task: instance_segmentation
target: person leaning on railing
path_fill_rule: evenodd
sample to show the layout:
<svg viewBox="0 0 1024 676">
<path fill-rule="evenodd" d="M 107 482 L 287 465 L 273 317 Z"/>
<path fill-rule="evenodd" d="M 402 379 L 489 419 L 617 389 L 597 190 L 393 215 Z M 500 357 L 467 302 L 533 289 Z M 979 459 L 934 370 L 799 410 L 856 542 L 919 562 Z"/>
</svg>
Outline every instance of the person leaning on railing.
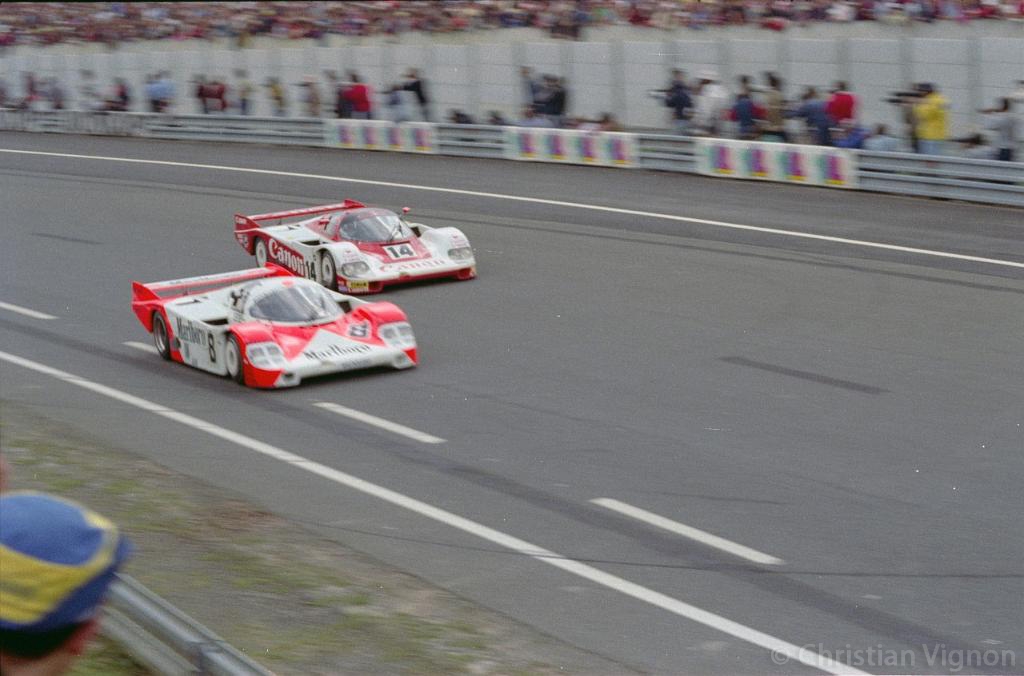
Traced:
<svg viewBox="0 0 1024 676">
<path fill-rule="evenodd" d="M 999 106 L 995 108 L 985 109 L 978 111 L 986 116 L 985 127 L 994 133 L 993 145 L 996 149 L 995 159 L 1003 161 L 1014 161 L 1014 155 L 1018 139 L 1017 127 L 1018 121 L 1013 112 L 1010 97 L 999 98 Z"/>
<path fill-rule="evenodd" d="M 99 626 L 99 610 L 118 569 L 130 555 L 131 545 L 111 521 L 73 502 L 41 493 L 20 491 L 0 494 L 0 672 L 5 676 L 50 676 L 67 673 L 83 653 Z"/>
<path fill-rule="evenodd" d="M 864 150 L 883 152 L 898 152 L 902 149 L 900 142 L 896 137 L 889 134 L 887 126 L 883 124 L 877 124 L 872 132 L 863 142 L 861 146 Z"/>
<path fill-rule="evenodd" d="M 783 84 L 781 79 L 775 72 L 765 72 L 763 76 L 767 86 L 762 91 L 763 108 L 765 118 L 761 125 L 762 136 L 765 140 L 787 142 L 789 137 L 785 127 L 785 115 L 787 104 L 782 91 Z"/>
</svg>

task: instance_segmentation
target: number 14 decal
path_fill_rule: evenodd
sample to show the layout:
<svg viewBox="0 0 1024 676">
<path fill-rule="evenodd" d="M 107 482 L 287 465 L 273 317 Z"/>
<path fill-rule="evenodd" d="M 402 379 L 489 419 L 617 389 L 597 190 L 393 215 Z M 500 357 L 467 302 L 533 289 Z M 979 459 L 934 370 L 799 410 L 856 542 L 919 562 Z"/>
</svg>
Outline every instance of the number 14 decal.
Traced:
<svg viewBox="0 0 1024 676">
<path fill-rule="evenodd" d="M 396 245 L 387 245 L 383 247 L 391 259 L 398 259 L 415 257 L 416 253 L 409 243 L 403 243 Z"/>
</svg>

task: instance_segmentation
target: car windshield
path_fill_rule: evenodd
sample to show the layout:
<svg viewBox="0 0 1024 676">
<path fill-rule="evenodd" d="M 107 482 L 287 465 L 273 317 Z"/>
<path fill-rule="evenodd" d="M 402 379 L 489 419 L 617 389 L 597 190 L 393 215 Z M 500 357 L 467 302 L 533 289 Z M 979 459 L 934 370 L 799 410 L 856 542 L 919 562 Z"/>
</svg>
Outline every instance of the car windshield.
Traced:
<svg viewBox="0 0 1024 676">
<path fill-rule="evenodd" d="M 336 301 L 320 286 L 312 284 L 296 284 L 292 286 L 278 288 L 261 297 L 253 303 L 250 313 L 255 318 L 279 322 L 325 323 L 336 318 L 343 312 Z"/>
<path fill-rule="evenodd" d="M 383 209 L 361 209 L 341 215 L 340 236 L 345 239 L 366 242 L 383 242 L 410 237 L 410 231 L 394 212 Z"/>
</svg>

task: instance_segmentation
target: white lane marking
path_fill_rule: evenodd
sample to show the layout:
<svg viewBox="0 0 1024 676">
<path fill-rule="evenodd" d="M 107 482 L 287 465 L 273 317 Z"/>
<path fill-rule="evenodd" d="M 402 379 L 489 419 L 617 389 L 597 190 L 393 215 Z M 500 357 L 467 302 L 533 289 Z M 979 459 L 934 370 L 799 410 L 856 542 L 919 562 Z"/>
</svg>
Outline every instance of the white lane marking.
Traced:
<svg viewBox="0 0 1024 676">
<path fill-rule="evenodd" d="M 712 547 L 759 564 L 768 565 L 781 565 L 785 563 L 783 560 L 718 536 L 614 499 L 608 498 L 598 498 L 589 501 L 606 508 Z"/>
<path fill-rule="evenodd" d="M 50 320 L 57 319 L 56 316 L 34 310 L 20 306 L 4 302 L 0 302 L 0 309 L 6 310 L 20 314 L 37 319 L 44 320 Z"/>
<path fill-rule="evenodd" d="M 784 657 L 832 674 L 866 674 L 838 661 L 741 624 L 554 552 L 413 498 L 244 435 L 119 390 L 19 356 L 0 351 L 0 360 L 41 373 L 180 423 L 284 463 L 400 507 L 581 577 L 608 588 L 773 652 L 773 660 Z"/>
<path fill-rule="evenodd" d="M 445 443 L 446 440 L 376 416 L 329 402 L 316 402 L 315 406 L 364 423 L 423 443 L 434 444 Z"/>
<path fill-rule="evenodd" d="M 835 243 L 861 247 L 996 265 L 1024 269 L 1024 262 L 997 259 L 912 247 L 773 228 L 733 223 L 678 215 L 531 197 L 431 186 L 295 172 L 169 161 L 22 150 L 0 148 L 0 152 L 22 154 L 157 165 L 292 177 L 445 193 L 573 208 L 713 226 L 723 228 Z"/>
<path fill-rule="evenodd" d="M 123 345 L 142 351 L 147 352 L 153 354 L 158 354 L 157 350 L 154 346 L 147 343 L 143 343 L 134 341 L 125 341 Z"/>
</svg>

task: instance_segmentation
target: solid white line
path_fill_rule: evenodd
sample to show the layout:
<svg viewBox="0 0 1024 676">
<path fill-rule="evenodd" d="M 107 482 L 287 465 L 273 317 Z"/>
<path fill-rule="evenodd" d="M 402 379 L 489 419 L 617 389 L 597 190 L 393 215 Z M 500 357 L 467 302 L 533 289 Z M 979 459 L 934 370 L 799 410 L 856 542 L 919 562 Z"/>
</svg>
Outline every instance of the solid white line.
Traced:
<svg viewBox="0 0 1024 676">
<path fill-rule="evenodd" d="M 0 351 L 1 360 L 41 373 L 180 423 L 271 458 L 382 500 L 506 548 L 516 553 L 533 558 L 672 613 L 771 651 L 773 661 L 784 657 L 833 674 L 866 674 L 842 663 L 676 599 L 509 535 L 453 513 L 244 435 L 127 393 L 34 361 Z"/>
<path fill-rule="evenodd" d="M 52 315 L 9 303 L 4 302 L 0 302 L 0 309 L 4 309 L 13 312 L 37 319 L 46 320 L 50 320 L 57 319 L 57 317 Z"/>
<path fill-rule="evenodd" d="M 0 149 L 0 152 L 34 155 L 169 166 L 311 179 L 445 193 L 573 208 L 705 225 L 723 228 L 835 243 L 854 246 L 981 263 L 1024 269 L 1024 263 L 1020 262 L 860 240 L 759 226 L 748 225 L 662 213 L 538 198 L 441 187 L 295 172 L 169 161 L 8 149 Z"/>
<path fill-rule="evenodd" d="M 315 406 L 385 430 L 423 443 L 434 444 L 445 443 L 446 440 L 376 416 L 329 402 L 316 402 Z"/>
<path fill-rule="evenodd" d="M 611 498 L 599 498 L 589 501 L 593 503 L 704 544 L 756 563 L 766 565 L 781 565 L 785 563 L 783 560 L 701 530 Z"/>
<path fill-rule="evenodd" d="M 134 341 L 125 341 L 123 345 L 139 350 L 153 354 L 158 354 L 157 350 L 154 346 L 147 343 L 143 343 Z"/>
</svg>

